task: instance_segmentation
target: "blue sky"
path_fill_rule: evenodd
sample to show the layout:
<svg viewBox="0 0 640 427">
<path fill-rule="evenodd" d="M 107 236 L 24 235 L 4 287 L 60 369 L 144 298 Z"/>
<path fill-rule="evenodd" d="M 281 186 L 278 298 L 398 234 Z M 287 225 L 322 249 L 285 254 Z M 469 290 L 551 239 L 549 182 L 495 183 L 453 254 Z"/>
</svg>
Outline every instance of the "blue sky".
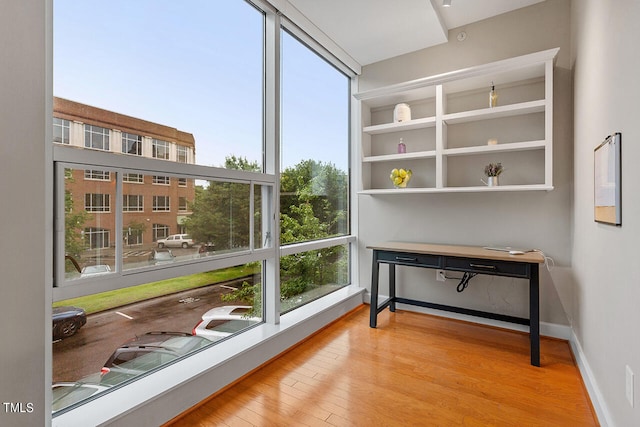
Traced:
<svg viewBox="0 0 640 427">
<path fill-rule="evenodd" d="M 225 157 L 232 154 L 261 162 L 262 136 L 262 15 L 242 0 L 190 0 L 186 1 L 164 0 L 54 0 L 54 95 L 60 97 L 173 127 L 194 134 L 196 142 L 196 159 L 198 164 L 222 166 Z M 332 163 L 343 170 L 347 170 L 348 108 L 348 79 L 286 33 L 283 37 L 282 161 L 285 168 L 308 158 Z"/>
</svg>

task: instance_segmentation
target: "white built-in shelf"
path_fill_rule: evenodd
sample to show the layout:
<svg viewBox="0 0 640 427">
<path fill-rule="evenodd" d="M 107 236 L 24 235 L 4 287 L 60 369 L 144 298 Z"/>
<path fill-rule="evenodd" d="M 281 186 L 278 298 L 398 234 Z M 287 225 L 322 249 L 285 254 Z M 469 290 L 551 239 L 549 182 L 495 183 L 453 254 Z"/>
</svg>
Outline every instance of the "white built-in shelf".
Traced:
<svg viewBox="0 0 640 427">
<path fill-rule="evenodd" d="M 536 141 L 517 142 L 492 145 L 486 145 L 466 147 L 446 149 L 443 150 L 443 155 L 448 156 L 457 156 L 475 154 L 479 154 L 503 152 L 514 151 L 537 150 L 541 150 L 545 149 L 546 141 L 542 140 Z"/>
<path fill-rule="evenodd" d="M 378 125 L 368 126 L 363 129 L 363 132 L 373 135 L 403 131 L 420 129 L 432 127 L 435 127 L 436 123 L 435 117 L 428 117 L 426 118 L 416 119 L 404 122 L 394 123 L 389 123 Z"/>
<path fill-rule="evenodd" d="M 559 48 L 548 50 L 360 92 L 354 95 L 362 117 L 362 129 L 360 145 L 362 149 L 362 187 L 358 194 L 378 195 L 387 194 L 423 194 L 447 192 L 553 191 L 552 173 L 553 169 L 553 67 Z M 512 175 L 519 185 L 505 185 L 490 187 L 476 185 L 487 162 L 502 161 L 503 156 L 508 160 L 505 183 L 509 182 L 509 172 L 520 172 Z M 394 123 L 391 113 L 395 105 L 402 102 L 436 106 L 427 117 L 419 117 L 421 110 L 410 121 Z M 391 167 L 404 167 L 405 161 L 410 161 L 414 177 L 407 188 L 394 189 L 386 178 Z M 488 103 L 488 90 L 491 82 L 495 82 L 499 97 L 497 107 L 477 108 Z M 400 137 L 407 144 L 407 154 L 371 154 L 377 152 L 394 152 Z M 429 183 L 433 187 L 415 188 L 410 186 L 413 182 Z M 403 133 L 409 131 L 435 128 L 435 132 Z M 487 139 L 497 139 L 500 143 L 493 145 L 487 145 Z M 457 185 L 446 185 L 449 180 Z"/>
<path fill-rule="evenodd" d="M 528 102 L 475 110 L 443 115 L 443 120 L 448 124 L 455 124 L 483 120 L 494 119 L 541 112 L 545 112 L 545 100 L 538 100 Z"/>
<path fill-rule="evenodd" d="M 549 191 L 553 190 L 553 186 L 549 186 L 542 184 L 533 184 L 529 185 L 503 185 L 495 187 L 480 186 L 458 187 L 434 188 L 413 188 L 409 187 L 403 188 L 379 189 L 362 190 L 357 193 L 359 194 L 372 195 L 387 195 L 410 194 L 446 193 L 454 192 L 459 193 L 486 192 L 504 192 L 539 191 Z"/>
<path fill-rule="evenodd" d="M 421 159 L 434 158 L 436 157 L 435 149 L 431 151 L 426 151 L 406 153 L 396 154 L 383 155 L 371 156 L 364 157 L 362 161 L 366 163 L 379 162 L 383 162 Z"/>
</svg>

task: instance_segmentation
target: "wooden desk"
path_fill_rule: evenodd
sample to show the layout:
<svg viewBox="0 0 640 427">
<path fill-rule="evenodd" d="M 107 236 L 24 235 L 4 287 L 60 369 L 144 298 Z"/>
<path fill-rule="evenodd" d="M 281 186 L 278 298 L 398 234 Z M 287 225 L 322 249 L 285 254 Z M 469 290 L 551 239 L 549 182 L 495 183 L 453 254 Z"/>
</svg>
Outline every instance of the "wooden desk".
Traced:
<svg viewBox="0 0 640 427">
<path fill-rule="evenodd" d="M 539 264 L 544 263 L 544 258 L 540 253 L 532 252 L 519 255 L 512 255 L 506 252 L 485 249 L 481 247 L 448 245 L 421 243 L 387 242 L 379 245 L 367 246 L 373 253 L 370 319 L 370 327 L 375 329 L 377 322 L 377 314 L 387 307 L 394 313 L 397 303 L 401 303 L 448 311 L 526 325 L 530 326 L 530 341 L 531 365 L 540 366 L 539 309 Z M 529 279 L 529 318 L 522 318 L 409 299 L 396 296 L 395 273 L 395 265 L 418 267 L 490 275 Z M 389 299 L 377 305 L 379 289 L 379 266 L 382 262 L 389 265 Z"/>
</svg>

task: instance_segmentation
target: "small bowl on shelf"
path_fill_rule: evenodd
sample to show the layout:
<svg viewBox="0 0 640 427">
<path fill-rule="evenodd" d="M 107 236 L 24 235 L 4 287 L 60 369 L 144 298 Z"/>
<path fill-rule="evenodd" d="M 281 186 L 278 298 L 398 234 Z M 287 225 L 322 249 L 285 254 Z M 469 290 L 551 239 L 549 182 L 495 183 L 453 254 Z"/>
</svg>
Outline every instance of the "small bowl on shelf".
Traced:
<svg viewBox="0 0 640 427">
<path fill-rule="evenodd" d="M 391 171 L 391 173 L 389 177 L 395 188 L 406 188 L 408 183 L 411 179 L 412 173 L 411 169 L 395 168 Z"/>
</svg>

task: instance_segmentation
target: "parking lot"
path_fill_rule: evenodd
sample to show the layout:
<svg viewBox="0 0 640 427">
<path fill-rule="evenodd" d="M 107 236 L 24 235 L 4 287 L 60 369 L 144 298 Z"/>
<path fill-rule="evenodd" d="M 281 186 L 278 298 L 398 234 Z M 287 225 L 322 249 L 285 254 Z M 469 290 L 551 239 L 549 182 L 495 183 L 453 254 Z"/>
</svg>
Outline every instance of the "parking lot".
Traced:
<svg viewBox="0 0 640 427">
<path fill-rule="evenodd" d="M 231 304 L 220 300 L 221 295 L 230 292 L 246 279 L 240 279 L 231 283 L 217 284 L 166 296 L 94 314 L 88 316 L 86 324 L 73 336 L 53 343 L 53 382 L 76 381 L 88 375 L 98 373 L 112 352 L 124 342 L 133 337 L 152 331 L 190 332 L 206 311 L 213 307 Z"/>
</svg>

